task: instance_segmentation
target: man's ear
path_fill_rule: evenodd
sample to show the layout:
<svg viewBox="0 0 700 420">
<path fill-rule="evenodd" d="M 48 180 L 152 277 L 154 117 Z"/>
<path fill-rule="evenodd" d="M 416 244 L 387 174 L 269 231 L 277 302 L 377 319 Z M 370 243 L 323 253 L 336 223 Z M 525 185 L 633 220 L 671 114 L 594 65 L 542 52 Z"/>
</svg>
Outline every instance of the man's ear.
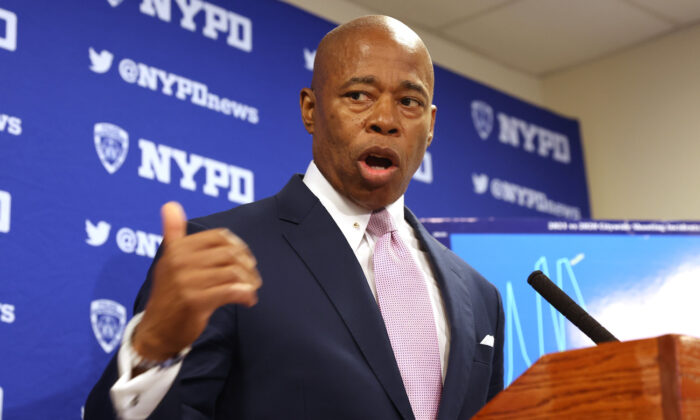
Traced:
<svg viewBox="0 0 700 420">
<path fill-rule="evenodd" d="M 303 88 L 300 92 L 300 105 L 302 120 L 306 129 L 309 134 L 314 134 L 314 115 L 316 100 L 315 94 L 313 90 L 309 88 Z"/>
<path fill-rule="evenodd" d="M 437 109 L 436 105 L 431 105 L 431 110 L 430 108 L 431 114 L 431 118 L 430 127 L 427 145 L 429 146 L 431 143 L 433 139 L 434 133 L 435 120 Z"/>
</svg>

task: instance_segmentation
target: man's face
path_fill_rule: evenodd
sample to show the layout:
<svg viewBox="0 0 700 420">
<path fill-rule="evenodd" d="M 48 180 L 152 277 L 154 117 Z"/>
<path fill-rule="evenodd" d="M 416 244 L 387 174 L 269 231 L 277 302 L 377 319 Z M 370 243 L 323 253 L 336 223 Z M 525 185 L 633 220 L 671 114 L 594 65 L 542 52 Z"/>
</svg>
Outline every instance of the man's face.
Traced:
<svg viewBox="0 0 700 420">
<path fill-rule="evenodd" d="M 334 188 L 360 206 L 372 210 L 384 207 L 399 198 L 405 191 L 414 173 L 420 165 L 426 149 L 432 139 L 436 108 L 432 104 L 431 65 L 425 49 L 408 43 L 398 42 L 386 33 L 378 31 L 369 31 L 360 35 L 349 36 L 335 45 L 313 91 L 306 89 L 301 94 L 302 113 L 307 130 L 313 134 L 313 156 L 315 163 Z"/>
</svg>

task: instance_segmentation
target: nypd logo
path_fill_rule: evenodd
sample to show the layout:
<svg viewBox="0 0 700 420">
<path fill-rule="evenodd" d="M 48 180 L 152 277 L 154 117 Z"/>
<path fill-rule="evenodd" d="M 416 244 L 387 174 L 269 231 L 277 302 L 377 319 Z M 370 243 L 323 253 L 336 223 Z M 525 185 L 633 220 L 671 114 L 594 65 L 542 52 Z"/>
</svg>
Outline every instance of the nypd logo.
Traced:
<svg viewBox="0 0 700 420">
<path fill-rule="evenodd" d="M 121 128 L 113 124 L 104 122 L 94 124 L 94 143 L 99 158 L 103 166 L 108 173 L 113 174 L 119 169 L 126 159 L 129 147 L 129 141 L 127 132 Z"/>
<path fill-rule="evenodd" d="M 0 133 L 5 132 L 12 135 L 17 136 L 22 135 L 22 121 L 20 118 L 12 116 L 5 114 L 0 114 Z"/>
<path fill-rule="evenodd" d="M 107 299 L 99 299 L 91 302 L 90 309 L 90 319 L 94 335 L 100 345 L 105 352 L 109 354 L 117 347 L 122 337 L 126 323 L 127 312 L 124 306 L 117 302 Z"/>
<path fill-rule="evenodd" d="M 197 173 L 203 170 L 205 177 L 205 181 L 202 187 L 202 192 L 212 197 L 219 197 L 220 189 L 227 190 L 226 197 L 229 201 L 241 204 L 252 202 L 254 198 L 254 176 L 252 171 L 212 159 L 161 144 L 157 144 L 145 139 L 139 139 L 139 146 L 141 153 L 141 163 L 137 173 L 143 178 L 157 181 L 166 184 L 171 184 L 172 162 L 175 162 L 182 174 L 179 185 L 182 189 L 193 191 L 197 190 L 197 183 L 194 178 Z"/>
<path fill-rule="evenodd" d="M 495 178 L 490 179 L 487 174 L 483 174 L 472 173 L 472 179 L 473 187 L 475 193 L 481 195 L 490 190 L 491 195 L 494 199 L 506 202 L 536 211 L 542 213 L 576 220 L 581 219 L 581 212 L 580 208 L 562 203 L 549 199 L 545 193 L 533 189 Z"/>
<path fill-rule="evenodd" d="M 11 11 L 0 8 L 0 28 L 4 28 L 4 34 L 0 33 L 0 48 L 14 52 L 17 47 L 17 15 Z"/>
<path fill-rule="evenodd" d="M 482 101 L 474 100 L 471 104 L 471 113 L 474 126 L 479 136 L 482 140 L 486 140 L 489 136 L 493 127 L 493 110 L 489 105 Z"/>
<path fill-rule="evenodd" d="M 141 151 L 141 163 L 138 169 L 138 175 L 143 178 L 160 182 L 166 184 L 171 184 L 172 162 L 177 166 L 181 174 L 179 185 L 184 190 L 197 191 L 198 185 L 194 178 L 199 173 L 204 173 L 204 182 L 202 186 L 202 192 L 206 195 L 213 197 L 219 197 L 222 190 L 226 190 L 225 195 L 228 200 L 235 203 L 244 204 L 254 201 L 254 174 L 250 170 L 229 164 L 162 144 L 158 144 L 146 139 L 139 139 L 138 144 Z M 95 144 L 98 156 L 102 164 L 108 173 L 112 174 L 117 171 L 125 160 L 128 149 L 128 133 L 116 125 L 109 123 L 96 123 L 95 128 Z"/>
<path fill-rule="evenodd" d="M 11 195 L 9 192 L 0 190 L 0 233 L 7 233 L 10 231 L 11 209 Z"/>
<path fill-rule="evenodd" d="M 0 302 L 0 322 L 10 324 L 14 323 L 16 319 L 15 312 L 15 306 L 11 304 L 5 303 Z"/>
<path fill-rule="evenodd" d="M 564 164 L 569 164 L 571 160 L 570 142 L 567 136 L 527 122 L 499 111 L 497 115 L 499 131 L 498 139 L 501 144 L 507 145 L 517 148 L 521 148 L 527 152 L 545 158 L 550 158 L 555 161 Z M 487 140 L 493 131 L 494 125 L 494 112 L 491 106 L 482 101 L 476 100 L 471 102 L 471 112 L 473 125 L 477 133 L 482 140 Z"/>
<path fill-rule="evenodd" d="M 225 35 L 227 44 L 232 47 L 247 52 L 251 52 L 253 48 L 253 42 L 252 21 L 248 18 L 213 4 L 200 0 L 175 0 L 181 14 L 179 22 L 181 27 L 191 32 L 197 31 L 197 25 L 194 18 L 199 15 L 204 14 L 204 25 L 201 32 L 204 36 L 213 40 L 217 40 L 220 34 Z M 172 18 L 172 0 L 142 0 L 139 7 L 140 12 L 151 17 L 156 17 L 165 22 L 170 22 Z M 117 7 L 124 0 L 107 0 L 112 7 Z"/>
<path fill-rule="evenodd" d="M 115 239 L 117 246 L 123 253 L 136 255 L 150 258 L 154 257 L 162 241 L 162 236 L 158 234 L 145 232 L 140 230 L 136 230 L 126 227 L 122 227 L 116 232 Z M 111 230 L 111 224 L 105 221 L 100 221 L 96 224 L 87 219 L 85 219 L 85 227 L 86 237 L 85 241 L 89 246 L 98 247 L 102 246 L 108 241 Z"/>
<path fill-rule="evenodd" d="M 211 92 L 206 84 L 142 63 L 138 63 L 128 58 L 124 58 L 119 62 L 118 71 L 123 81 L 153 91 L 159 91 L 164 95 L 188 102 L 194 105 L 252 124 L 259 124 L 259 109 Z M 106 73 L 110 70 L 113 60 L 113 54 L 106 49 L 98 52 L 91 47 L 89 50 L 90 66 L 91 71 L 100 74 Z"/>
</svg>

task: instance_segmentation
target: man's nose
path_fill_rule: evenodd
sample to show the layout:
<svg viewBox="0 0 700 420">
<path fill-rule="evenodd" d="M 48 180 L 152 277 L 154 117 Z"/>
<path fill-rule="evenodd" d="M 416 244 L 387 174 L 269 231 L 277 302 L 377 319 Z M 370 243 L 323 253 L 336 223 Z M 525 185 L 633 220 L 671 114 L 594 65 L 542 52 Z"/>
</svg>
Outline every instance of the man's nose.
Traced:
<svg viewBox="0 0 700 420">
<path fill-rule="evenodd" d="M 395 102 L 391 96 L 387 96 L 381 95 L 374 105 L 371 113 L 367 122 L 368 129 L 377 133 L 387 135 L 399 135 L 399 126 L 397 112 L 398 111 Z"/>
</svg>

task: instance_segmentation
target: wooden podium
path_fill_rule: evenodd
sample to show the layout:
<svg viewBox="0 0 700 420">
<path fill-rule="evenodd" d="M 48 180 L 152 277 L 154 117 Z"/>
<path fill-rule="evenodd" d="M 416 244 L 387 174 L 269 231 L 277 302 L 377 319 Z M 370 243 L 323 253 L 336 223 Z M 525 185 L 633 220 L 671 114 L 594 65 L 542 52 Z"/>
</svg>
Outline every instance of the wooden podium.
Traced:
<svg viewBox="0 0 700 420">
<path fill-rule="evenodd" d="M 700 339 L 676 335 L 665 335 L 656 338 L 616 343 L 606 343 L 595 347 L 544 355 L 508 387 L 494 398 L 473 418 L 476 419 L 700 419 Z"/>
</svg>

